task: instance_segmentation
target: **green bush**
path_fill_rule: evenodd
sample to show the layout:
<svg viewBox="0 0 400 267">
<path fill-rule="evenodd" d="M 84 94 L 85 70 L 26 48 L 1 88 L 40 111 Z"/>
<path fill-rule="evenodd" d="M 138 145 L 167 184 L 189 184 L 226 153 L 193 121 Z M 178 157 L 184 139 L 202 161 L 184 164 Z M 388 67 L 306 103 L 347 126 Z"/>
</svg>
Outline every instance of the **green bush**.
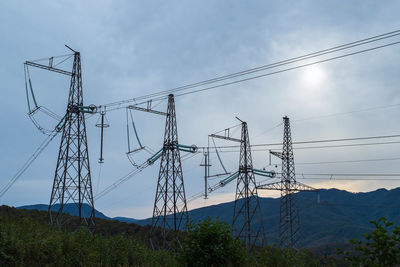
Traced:
<svg viewBox="0 0 400 267">
<path fill-rule="evenodd" d="M 226 222 L 217 220 L 213 222 L 208 216 L 208 218 L 197 223 L 190 222 L 187 226 L 188 230 L 183 243 L 182 248 L 179 253 L 179 256 L 182 263 L 187 266 L 227 266 L 232 265 L 237 266 L 241 266 L 244 262 L 246 254 L 245 250 L 241 245 L 241 241 L 234 238 L 230 227 Z"/>
<path fill-rule="evenodd" d="M 363 234 L 363 240 L 354 239 L 350 241 L 355 245 L 354 251 L 345 253 L 345 259 L 353 266 L 366 266 L 370 267 L 377 266 L 384 266 L 386 267 L 399 266 L 400 262 L 400 226 L 394 226 L 392 222 L 389 222 L 383 217 L 376 221 L 369 221 L 375 228 L 369 233 Z"/>
</svg>

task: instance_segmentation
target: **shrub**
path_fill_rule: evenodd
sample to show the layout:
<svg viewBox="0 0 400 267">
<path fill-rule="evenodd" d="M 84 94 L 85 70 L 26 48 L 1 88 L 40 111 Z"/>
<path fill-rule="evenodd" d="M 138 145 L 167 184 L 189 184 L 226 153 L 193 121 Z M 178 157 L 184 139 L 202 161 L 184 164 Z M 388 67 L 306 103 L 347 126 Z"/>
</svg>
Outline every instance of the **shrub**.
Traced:
<svg viewBox="0 0 400 267">
<path fill-rule="evenodd" d="M 243 264 L 246 255 L 246 251 L 241 245 L 241 241 L 234 238 L 232 234 L 231 228 L 226 222 L 217 220 L 213 221 L 209 217 L 204 220 L 197 223 L 190 222 L 187 226 L 188 230 L 183 243 L 182 248 L 179 252 L 179 256 L 182 263 L 187 266 L 228 266 L 230 265 L 239 266 Z"/>
<path fill-rule="evenodd" d="M 389 222 L 383 217 L 376 221 L 369 221 L 375 228 L 369 233 L 363 234 L 364 240 L 354 239 L 350 241 L 356 246 L 352 253 L 348 252 L 345 253 L 345 259 L 353 266 L 388 266 L 386 267 L 397 266 L 400 264 L 400 226 L 394 226 L 392 222 Z"/>
</svg>

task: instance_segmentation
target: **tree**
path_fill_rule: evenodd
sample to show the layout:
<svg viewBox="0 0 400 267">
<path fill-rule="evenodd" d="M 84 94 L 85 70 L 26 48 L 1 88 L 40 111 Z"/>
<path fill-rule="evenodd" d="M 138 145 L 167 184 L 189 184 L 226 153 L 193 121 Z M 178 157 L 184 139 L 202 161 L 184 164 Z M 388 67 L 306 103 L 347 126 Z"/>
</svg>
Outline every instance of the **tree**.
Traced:
<svg viewBox="0 0 400 267">
<path fill-rule="evenodd" d="M 210 217 L 196 223 L 190 222 L 187 226 L 188 231 L 179 254 L 182 263 L 188 266 L 230 266 L 228 265 L 238 266 L 243 265 L 243 261 L 245 260 L 246 251 L 242 246 L 240 240 L 237 240 L 233 237 L 231 227 L 226 222 L 218 220 L 212 221 Z"/>
<path fill-rule="evenodd" d="M 388 266 L 386 267 L 397 266 L 400 264 L 400 226 L 394 226 L 392 222 L 387 221 L 383 216 L 377 221 L 370 221 L 370 223 L 374 225 L 375 228 L 369 233 L 362 234 L 365 240 L 354 239 L 350 241 L 355 245 L 355 251 L 351 254 L 348 252 L 345 253 L 345 259 L 350 262 L 354 266 Z"/>
</svg>

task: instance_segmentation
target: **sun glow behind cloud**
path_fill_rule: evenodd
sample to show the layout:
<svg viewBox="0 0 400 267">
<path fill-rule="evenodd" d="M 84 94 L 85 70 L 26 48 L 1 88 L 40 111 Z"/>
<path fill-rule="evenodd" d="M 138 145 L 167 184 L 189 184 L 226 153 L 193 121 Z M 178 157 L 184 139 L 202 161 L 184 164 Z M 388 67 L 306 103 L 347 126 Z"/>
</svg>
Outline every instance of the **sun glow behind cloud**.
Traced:
<svg viewBox="0 0 400 267">
<path fill-rule="evenodd" d="M 322 88 L 323 83 L 327 80 L 327 75 L 325 70 L 320 66 L 314 66 L 316 65 L 305 68 L 301 73 L 300 72 L 302 82 L 303 82 L 305 86 L 311 90 L 317 90 Z"/>
</svg>

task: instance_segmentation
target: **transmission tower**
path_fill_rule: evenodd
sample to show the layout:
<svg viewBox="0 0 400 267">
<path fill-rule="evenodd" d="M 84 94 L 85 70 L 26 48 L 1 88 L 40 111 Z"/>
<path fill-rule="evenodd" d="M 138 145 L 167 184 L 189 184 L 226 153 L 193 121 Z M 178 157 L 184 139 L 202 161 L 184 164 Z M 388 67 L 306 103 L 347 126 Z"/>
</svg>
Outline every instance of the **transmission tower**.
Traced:
<svg viewBox="0 0 400 267">
<path fill-rule="evenodd" d="M 95 113 L 95 107 L 84 107 L 83 102 L 82 79 L 80 53 L 71 49 L 74 53 L 74 59 L 72 71 L 67 109 L 64 119 L 62 136 L 58 156 L 54 180 L 49 207 L 50 218 L 52 223 L 56 222 L 59 226 L 65 224 L 64 208 L 66 204 L 71 203 L 75 205 L 78 211 L 80 225 L 94 228 L 94 206 L 88 149 L 85 119 L 85 113 Z M 90 214 L 84 214 L 82 208 L 85 203 L 90 206 Z M 52 208 L 59 204 L 57 211 L 53 213 Z"/>
<path fill-rule="evenodd" d="M 299 240 L 300 230 L 300 224 L 299 211 L 295 192 L 296 193 L 300 191 L 318 191 L 318 190 L 309 186 L 296 181 L 295 172 L 295 168 L 293 151 L 289 117 L 283 117 L 284 125 L 283 148 L 282 152 L 269 151 L 270 153 L 278 157 L 282 160 L 282 166 L 281 181 L 258 186 L 257 189 L 276 190 L 281 191 L 280 206 L 280 224 L 279 222 L 280 233 L 279 240 L 281 248 L 295 248 Z"/>
<path fill-rule="evenodd" d="M 235 236 L 245 241 L 251 250 L 256 245 L 263 246 L 265 242 L 265 236 L 261 212 L 259 200 L 257 192 L 255 176 L 253 171 L 253 167 L 250 144 L 247 123 L 242 121 L 242 126 L 240 148 L 239 170 L 238 174 L 233 216 L 232 228 Z"/>
<path fill-rule="evenodd" d="M 272 172 L 268 172 L 257 170 L 253 168 L 250 144 L 247 123 L 237 118 L 237 119 L 241 121 L 241 139 L 231 137 L 229 129 L 226 129 L 224 135 L 212 134 L 210 137 L 228 140 L 236 142 L 240 142 L 240 147 L 239 170 L 221 182 L 224 184 L 228 183 L 232 180 L 237 177 L 237 183 L 233 215 L 232 228 L 234 236 L 244 241 L 251 251 L 255 245 L 262 246 L 265 244 L 265 235 L 262 218 L 260 205 L 257 190 L 255 176 L 255 172 L 259 172 L 263 176 L 271 177 L 275 176 Z"/>
<path fill-rule="evenodd" d="M 182 170 L 178 139 L 176 116 L 175 109 L 174 97 L 171 93 L 168 97 L 168 105 L 166 117 L 165 132 L 158 179 L 153 212 L 152 225 L 150 240 L 153 248 L 171 248 L 170 241 L 174 239 L 177 231 L 184 229 L 188 221 L 187 205 L 186 200 Z M 161 236 L 158 236 L 157 231 L 161 231 Z"/>
</svg>

